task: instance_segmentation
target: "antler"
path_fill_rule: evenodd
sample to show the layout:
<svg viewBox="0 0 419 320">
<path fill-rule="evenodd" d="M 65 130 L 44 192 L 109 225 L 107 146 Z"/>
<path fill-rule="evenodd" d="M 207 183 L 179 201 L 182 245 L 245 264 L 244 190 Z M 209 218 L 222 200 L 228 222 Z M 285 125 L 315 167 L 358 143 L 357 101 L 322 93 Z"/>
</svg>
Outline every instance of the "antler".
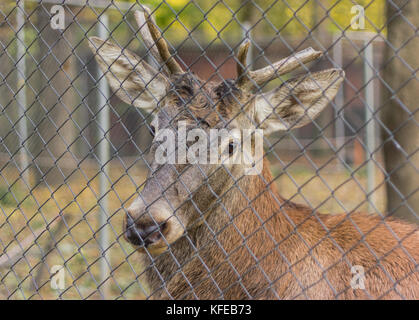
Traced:
<svg viewBox="0 0 419 320">
<path fill-rule="evenodd" d="M 143 11 L 136 10 L 134 14 L 141 35 L 146 47 L 157 63 L 159 65 L 163 67 L 164 71 L 168 71 L 168 69 L 161 57 L 155 44 L 148 27 L 146 21 L 145 16 Z"/>
<path fill-rule="evenodd" d="M 243 89 L 250 90 L 254 87 L 260 86 L 284 74 L 288 73 L 302 65 L 319 58 L 322 54 L 320 51 L 317 51 L 310 47 L 286 58 L 280 60 L 271 65 L 261 69 L 253 71 L 247 70 L 245 69 L 246 65 L 246 59 L 250 43 L 247 39 L 239 48 L 237 56 L 238 63 L 237 64 L 238 82 L 238 86 Z"/>
<path fill-rule="evenodd" d="M 142 36 L 146 45 L 154 57 L 158 62 L 166 65 L 169 70 L 171 74 L 177 74 L 184 73 L 183 69 L 180 66 L 173 57 L 169 51 L 168 46 L 166 42 L 163 38 L 158 28 L 154 22 L 152 18 L 150 8 L 143 6 L 145 12 L 137 11 L 136 10 L 135 17 L 138 25 Z M 143 27 L 144 23 L 147 23 L 148 29 Z"/>
<path fill-rule="evenodd" d="M 244 43 L 240 46 L 237 56 L 238 61 L 237 65 L 238 85 L 239 87 L 243 87 L 245 83 L 247 83 L 249 80 L 246 73 L 246 68 L 247 62 L 246 64 L 248 52 L 250 45 L 250 40 L 246 39 Z"/>
</svg>

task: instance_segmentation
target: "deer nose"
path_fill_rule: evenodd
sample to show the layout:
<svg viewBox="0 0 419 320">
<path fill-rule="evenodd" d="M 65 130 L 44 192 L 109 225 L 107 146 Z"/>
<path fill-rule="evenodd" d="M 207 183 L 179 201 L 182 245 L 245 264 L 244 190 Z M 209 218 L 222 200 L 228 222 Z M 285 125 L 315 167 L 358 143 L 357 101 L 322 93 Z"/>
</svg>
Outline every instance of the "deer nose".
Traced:
<svg viewBox="0 0 419 320">
<path fill-rule="evenodd" d="M 132 244 L 138 246 L 144 246 L 146 247 L 160 240 L 162 236 L 161 232 L 165 227 L 166 222 L 160 226 L 155 224 L 154 222 L 145 224 L 139 223 L 129 223 L 129 219 L 126 227 L 125 236 L 126 240 Z"/>
</svg>

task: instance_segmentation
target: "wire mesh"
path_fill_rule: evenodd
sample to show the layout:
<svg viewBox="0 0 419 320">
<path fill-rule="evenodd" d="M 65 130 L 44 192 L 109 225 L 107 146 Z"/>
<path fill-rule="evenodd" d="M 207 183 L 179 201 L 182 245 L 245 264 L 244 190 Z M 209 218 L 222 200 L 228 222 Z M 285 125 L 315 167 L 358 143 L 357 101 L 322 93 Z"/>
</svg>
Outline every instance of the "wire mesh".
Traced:
<svg viewBox="0 0 419 320">
<path fill-rule="evenodd" d="M 0 3 L 0 80 L 0 299 L 419 299 L 419 261 L 418 112 L 418 44 L 419 4 L 412 0 L 329 1 L 245 0 L 217 1 L 193 0 L 137 1 L 7 0 Z M 186 160 L 166 161 L 180 154 L 180 121 L 190 128 L 207 134 L 213 129 L 263 129 L 264 151 L 256 161 L 263 169 L 255 174 L 245 174 L 243 163 L 194 162 L 188 157 L 196 135 L 185 144 Z M 233 154 L 238 146 L 234 137 L 227 139 L 226 152 Z M 165 164 L 156 160 L 161 146 L 166 144 Z M 175 133 L 172 140 L 160 138 L 164 129 Z M 340 86 L 340 69 L 346 73 Z M 164 43 L 171 53 L 164 57 Z M 308 49 L 321 51 L 321 57 Z"/>
</svg>

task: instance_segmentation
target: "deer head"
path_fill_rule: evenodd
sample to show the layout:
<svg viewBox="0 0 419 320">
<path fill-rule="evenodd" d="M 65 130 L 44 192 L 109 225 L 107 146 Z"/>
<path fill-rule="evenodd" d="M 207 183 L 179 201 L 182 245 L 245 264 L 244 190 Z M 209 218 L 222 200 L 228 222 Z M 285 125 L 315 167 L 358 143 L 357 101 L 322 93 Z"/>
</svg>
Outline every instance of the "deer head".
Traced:
<svg viewBox="0 0 419 320">
<path fill-rule="evenodd" d="M 263 129 L 265 134 L 300 127 L 312 121 L 328 104 L 335 96 L 344 77 L 343 70 L 332 69 L 301 76 L 283 83 L 280 87 L 268 92 L 261 92 L 260 88 L 270 81 L 303 65 L 321 56 L 321 52 L 309 48 L 259 70 L 253 71 L 247 70 L 245 62 L 250 43 L 246 40 L 239 49 L 237 56 L 237 79 L 224 81 L 218 84 L 205 82 L 190 72 L 185 72 L 170 53 L 167 44 L 153 21 L 149 10 L 145 8 L 145 12 L 136 11 L 135 16 L 145 43 L 154 59 L 162 66 L 160 72 L 134 54 L 110 42 L 94 37 L 90 38 L 90 44 L 98 62 L 115 94 L 126 103 L 153 113 L 153 119 L 150 127 L 154 137 L 150 152 L 152 160 L 149 164 L 151 168 L 146 182 L 138 198 L 129 206 L 125 224 L 125 238 L 141 250 L 145 248 L 152 253 L 157 253 L 181 237 L 188 230 L 197 226 L 211 213 L 207 209 L 222 191 L 234 185 L 234 181 L 245 173 L 245 165 L 236 163 L 196 163 L 188 160 L 177 163 L 169 163 L 163 164 L 156 161 L 156 154 L 162 141 L 160 135 L 165 129 L 173 129 L 175 135 L 179 137 L 178 126 L 182 121 L 187 130 L 202 129 L 204 133 L 209 133 L 211 129 Z M 235 145 L 230 142 L 220 147 L 229 154 Z M 188 146 L 192 141 L 185 141 Z"/>
</svg>

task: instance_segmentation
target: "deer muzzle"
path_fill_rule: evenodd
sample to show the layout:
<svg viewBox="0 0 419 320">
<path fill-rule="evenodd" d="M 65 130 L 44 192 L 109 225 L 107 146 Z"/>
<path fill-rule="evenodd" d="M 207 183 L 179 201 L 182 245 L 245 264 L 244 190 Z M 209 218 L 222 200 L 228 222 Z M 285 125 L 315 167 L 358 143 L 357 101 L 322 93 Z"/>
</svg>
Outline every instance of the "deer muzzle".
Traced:
<svg viewBox="0 0 419 320">
<path fill-rule="evenodd" d="M 139 251 L 147 250 L 152 253 L 155 251 L 160 251 L 175 241 L 183 234 L 184 230 L 178 220 L 171 211 L 163 207 L 159 206 L 146 211 L 138 209 L 138 207 L 130 208 L 129 207 L 125 218 L 124 229 L 124 238 Z"/>
<path fill-rule="evenodd" d="M 135 246 L 142 246 L 147 247 L 161 240 L 163 236 L 162 232 L 166 229 L 168 223 L 164 222 L 160 225 L 157 225 L 154 223 L 143 224 L 139 223 L 134 223 L 131 218 L 127 217 L 127 221 L 125 234 L 125 238 L 127 241 Z M 127 222 L 131 219 L 131 223 Z"/>
</svg>

